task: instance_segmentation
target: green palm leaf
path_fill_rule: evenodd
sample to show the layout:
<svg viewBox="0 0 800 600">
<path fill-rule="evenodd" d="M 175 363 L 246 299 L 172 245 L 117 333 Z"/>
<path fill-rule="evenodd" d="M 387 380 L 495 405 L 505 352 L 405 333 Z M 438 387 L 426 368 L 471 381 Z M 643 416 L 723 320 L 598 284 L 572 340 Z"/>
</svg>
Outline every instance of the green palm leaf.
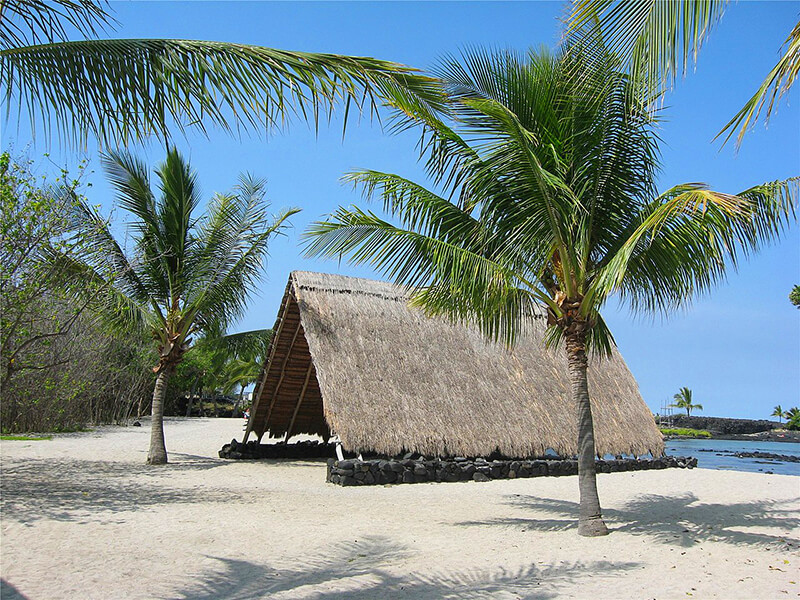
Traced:
<svg viewBox="0 0 800 600">
<path fill-rule="evenodd" d="M 567 33 L 569 39 L 599 38 L 613 52 L 621 58 L 623 67 L 642 88 L 641 95 L 651 102 L 670 90 L 678 77 L 684 76 L 690 65 L 696 64 L 701 47 L 726 10 L 729 0 L 573 0 Z M 723 144 L 736 135 L 736 147 L 741 144 L 745 133 L 758 119 L 766 103 L 767 107 L 765 120 L 768 122 L 776 103 L 792 86 L 800 69 L 800 21 L 794 25 L 785 42 L 782 56 L 753 95 L 742 108 L 722 129 L 714 139 L 724 135 Z"/>
<path fill-rule="evenodd" d="M 435 110 L 442 100 L 434 80 L 396 63 L 369 58 L 285 51 L 246 45 L 206 41 L 129 39 L 125 40 L 92 40 L 7 48 L 0 51 L 0 80 L 5 90 L 5 103 L 27 113 L 32 125 L 42 123 L 47 137 L 54 133 L 72 143 L 84 143 L 88 132 L 110 145 L 124 145 L 132 139 L 152 134 L 168 140 L 173 127 L 182 132 L 191 127 L 206 133 L 209 125 L 217 126 L 230 133 L 257 132 L 285 125 L 294 115 L 318 123 L 340 102 L 364 112 L 375 112 L 382 97 L 398 109 L 414 112 Z"/>
<path fill-rule="evenodd" d="M 765 103 L 767 107 L 765 121 L 769 121 L 776 101 L 789 91 L 800 71 L 800 20 L 789 35 L 785 43 L 785 51 L 776 65 L 769 73 L 758 89 L 742 108 L 725 126 L 716 137 L 726 134 L 723 143 L 727 142 L 738 131 L 736 142 L 737 147 L 741 145 L 745 132 L 758 120 Z"/>
</svg>

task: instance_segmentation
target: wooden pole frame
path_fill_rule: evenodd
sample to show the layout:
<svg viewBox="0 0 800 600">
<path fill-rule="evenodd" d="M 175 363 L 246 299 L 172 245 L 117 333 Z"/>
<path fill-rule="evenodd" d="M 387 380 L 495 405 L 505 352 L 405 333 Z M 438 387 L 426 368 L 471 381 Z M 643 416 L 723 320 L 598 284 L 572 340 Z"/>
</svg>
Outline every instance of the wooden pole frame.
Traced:
<svg viewBox="0 0 800 600">
<path fill-rule="evenodd" d="M 271 398 L 266 417 L 265 424 L 268 423 L 280 389 L 285 377 L 285 370 L 287 365 L 299 333 L 302 328 L 301 320 L 299 320 L 288 350 L 283 362 L 281 366 L 279 379 Z"/>
<path fill-rule="evenodd" d="M 295 421 L 304 398 L 313 368 L 313 360 L 309 356 L 309 364 L 304 383 L 302 388 L 289 426 L 286 432 L 286 437 L 283 443 L 288 443 Z"/>
<path fill-rule="evenodd" d="M 246 444 L 249 437 L 253 429 L 253 424 L 255 421 L 255 414 L 260 402 L 263 389 L 267 379 L 268 372 L 276 351 L 278 342 L 284 326 L 288 312 L 290 301 L 295 298 L 290 288 L 288 291 L 286 304 L 283 308 L 277 328 L 271 342 L 270 352 L 262 370 L 262 378 L 257 387 L 257 393 L 254 397 L 254 402 L 251 409 L 251 413 L 243 439 L 243 444 Z M 259 443 L 263 433 L 258 437 Z M 288 285 L 293 285 L 293 282 Z"/>
</svg>

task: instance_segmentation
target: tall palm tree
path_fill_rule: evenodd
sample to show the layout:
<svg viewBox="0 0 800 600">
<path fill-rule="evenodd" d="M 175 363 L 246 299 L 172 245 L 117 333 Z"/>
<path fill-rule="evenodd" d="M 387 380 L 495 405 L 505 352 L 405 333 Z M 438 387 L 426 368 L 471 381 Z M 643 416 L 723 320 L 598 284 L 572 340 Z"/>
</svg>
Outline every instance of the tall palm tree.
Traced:
<svg viewBox="0 0 800 600">
<path fill-rule="evenodd" d="M 249 130 L 262 131 L 284 124 L 294 115 L 318 124 L 340 102 L 345 105 L 345 123 L 351 106 L 370 113 L 383 101 L 420 110 L 438 107 L 441 97 L 435 81 L 404 65 L 372 58 L 286 51 L 256 46 L 223 42 L 157 39 L 97 39 L 98 33 L 114 24 L 101 0 L 8 0 L 0 3 L 0 78 L 6 107 L 14 106 L 28 115 L 32 128 L 41 120 L 46 138 L 53 134 L 72 144 L 85 144 L 89 133 L 112 148 L 151 134 L 169 140 L 172 130 L 197 129 L 204 133 L 211 124 L 233 133 Z M 68 41 L 67 28 L 76 29 L 86 40 Z"/>
<path fill-rule="evenodd" d="M 643 82 L 652 97 L 660 96 L 671 88 L 676 78 L 685 74 L 690 63 L 696 63 L 699 50 L 710 33 L 722 17 L 730 0 L 572 0 L 572 9 L 569 21 L 568 35 L 581 35 L 581 30 L 595 27 L 599 29 L 609 47 L 623 58 L 626 67 L 633 77 Z M 800 20 L 791 29 L 783 45 L 780 59 L 753 95 L 742 108 L 723 128 L 717 136 L 725 135 L 725 143 L 736 133 L 738 147 L 749 127 L 754 124 L 766 104 L 766 120 L 769 120 L 775 104 L 792 86 L 800 70 Z"/>
<path fill-rule="evenodd" d="M 133 252 L 127 252 L 115 239 L 104 220 L 91 208 L 83 206 L 77 218 L 77 225 L 84 233 L 92 252 L 85 260 L 67 262 L 64 266 L 78 280 L 99 283 L 96 306 L 112 327 L 123 329 L 134 327 L 149 331 L 158 349 L 158 364 L 152 369 L 157 376 L 153 395 L 150 449 L 147 460 L 150 465 L 168 462 L 163 429 L 163 403 L 167 380 L 182 359 L 194 336 L 206 331 L 222 331 L 244 312 L 248 296 L 260 276 L 269 240 L 286 226 L 287 219 L 299 209 L 288 209 L 273 217 L 269 216 L 264 198 L 265 182 L 248 176 L 242 178 L 232 193 L 214 195 L 202 217 L 195 214 L 200 202 L 195 175 L 176 150 L 170 150 L 164 163 L 157 168 L 158 194 L 152 191 L 147 166 L 126 153 L 110 153 L 105 156 L 104 163 L 120 206 L 132 214 Z"/>
<path fill-rule="evenodd" d="M 692 390 L 687 387 L 682 387 L 679 392 L 674 395 L 675 404 L 670 405 L 673 407 L 685 409 L 689 418 L 691 410 L 702 410 L 703 406 L 699 404 L 693 404 L 692 401 L 693 397 Z"/>
<path fill-rule="evenodd" d="M 796 181 L 763 184 L 736 195 L 717 193 L 698 183 L 681 184 L 658 195 L 655 183 L 660 163 L 651 113 L 628 91 L 629 80 L 605 51 L 568 47 L 553 54 L 545 50 L 519 55 L 509 52 L 468 51 L 460 60 L 446 59 L 438 71 L 449 93 L 453 124 L 425 118 L 423 144 L 428 175 L 441 191 L 437 193 L 398 175 L 367 170 L 350 173 L 345 179 L 362 188 L 367 198 L 379 197 L 397 225 L 356 207 L 340 208 L 325 221 L 313 224 L 305 235 L 308 255 L 337 257 L 371 265 L 399 283 L 416 288 L 412 301 L 429 313 L 477 323 L 488 336 L 512 344 L 541 303 L 547 307 L 550 343 L 565 342 L 577 426 L 580 506 L 579 534 L 605 535 L 595 480 L 595 449 L 590 394 L 587 381 L 587 350 L 608 354 L 614 341 L 600 313 L 608 297 L 616 295 L 636 310 L 665 313 L 688 302 L 692 296 L 711 287 L 739 257 L 775 237 L 794 214 L 798 187 Z"/>
<path fill-rule="evenodd" d="M 784 415 L 784 412 L 781 406 L 782 405 L 776 405 L 771 416 L 778 417 L 779 419 L 779 423 L 781 423 Z"/>
</svg>

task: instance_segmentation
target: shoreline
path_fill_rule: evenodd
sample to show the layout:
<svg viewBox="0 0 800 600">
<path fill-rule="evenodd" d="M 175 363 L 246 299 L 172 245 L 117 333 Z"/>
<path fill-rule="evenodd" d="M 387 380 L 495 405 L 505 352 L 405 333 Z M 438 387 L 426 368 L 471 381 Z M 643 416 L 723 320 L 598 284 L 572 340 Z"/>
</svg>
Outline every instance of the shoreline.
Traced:
<svg viewBox="0 0 800 600">
<path fill-rule="evenodd" d="M 711 437 L 695 436 L 664 435 L 664 441 L 683 440 L 718 440 L 739 441 L 764 442 L 800 443 L 800 432 L 794 431 L 782 430 L 778 432 L 772 431 L 761 432 L 750 434 L 715 434 L 711 432 Z"/>
</svg>

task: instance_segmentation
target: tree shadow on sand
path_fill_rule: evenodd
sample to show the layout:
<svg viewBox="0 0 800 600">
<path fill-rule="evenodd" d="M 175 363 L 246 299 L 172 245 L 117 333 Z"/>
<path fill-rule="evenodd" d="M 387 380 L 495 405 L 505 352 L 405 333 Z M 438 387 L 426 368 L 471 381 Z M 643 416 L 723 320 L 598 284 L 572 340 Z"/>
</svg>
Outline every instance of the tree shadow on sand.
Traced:
<svg viewBox="0 0 800 600">
<path fill-rule="evenodd" d="M 18 589 L 4 579 L 0 579 L 0 599 L 5 600 L 28 600 L 28 598 L 21 593 Z"/>
<path fill-rule="evenodd" d="M 185 600 L 213 600 L 224 598 L 231 600 L 284 599 L 303 597 L 322 599 L 373 600 L 377 598 L 443 598 L 464 599 L 493 597 L 535 599 L 547 599 L 559 596 L 559 588 L 582 577 L 612 575 L 638 567 L 636 563 L 615 563 L 604 561 L 561 563 L 557 565 L 531 565 L 515 569 L 476 568 L 453 571 L 432 570 L 424 572 L 402 572 L 393 566 L 410 556 L 411 552 L 406 546 L 382 537 L 371 537 L 363 540 L 338 544 L 305 556 L 288 566 L 273 567 L 240 560 L 214 557 L 222 566 L 217 572 L 196 578 L 189 588 L 169 594 L 170 598 Z"/>
<path fill-rule="evenodd" d="M 74 522 L 107 521 L 107 512 L 124 512 L 171 504 L 184 504 L 198 502 L 229 502 L 233 499 L 228 491 L 216 489 L 183 489 L 168 485 L 169 475 L 185 471 L 207 470 L 225 464 L 224 462 L 190 455 L 172 454 L 179 460 L 164 467 L 154 467 L 136 463 L 67 459 L 34 459 L 18 460 L 4 459 L 0 487 L 0 510 L 4 520 L 13 520 L 27 524 L 43 519 Z M 143 485 L 140 476 L 152 478 Z"/>
<path fill-rule="evenodd" d="M 800 522 L 796 509 L 790 506 L 793 501 L 764 500 L 726 504 L 712 503 L 700 503 L 694 494 L 687 493 L 678 496 L 642 495 L 631 500 L 621 509 L 603 509 L 603 515 L 611 530 L 646 536 L 657 542 L 685 547 L 706 541 L 722 542 L 736 545 L 775 546 L 796 548 L 800 543 L 797 533 Z M 546 531 L 560 531 L 577 528 L 579 509 L 578 503 L 569 501 L 520 495 L 509 496 L 508 503 L 521 509 L 556 514 L 559 518 L 550 519 L 528 518 L 506 518 L 461 522 L 460 526 L 497 526 Z M 782 534 L 770 534 L 746 530 L 755 526 L 779 529 Z"/>
</svg>

